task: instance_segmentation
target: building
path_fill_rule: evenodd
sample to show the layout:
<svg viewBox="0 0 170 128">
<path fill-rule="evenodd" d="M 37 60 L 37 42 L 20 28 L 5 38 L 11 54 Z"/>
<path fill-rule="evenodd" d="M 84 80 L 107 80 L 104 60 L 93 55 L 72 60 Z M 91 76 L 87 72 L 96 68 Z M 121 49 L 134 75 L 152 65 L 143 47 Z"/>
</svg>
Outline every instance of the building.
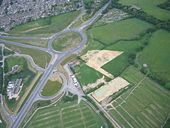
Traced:
<svg viewBox="0 0 170 128">
<path fill-rule="evenodd" d="M 14 73 L 18 71 L 20 68 L 20 66 L 18 65 L 14 65 L 12 68 L 12 72 L 14 72 Z"/>
<path fill-rule="evenodd" d="M 76 75 L 71 75 L 72 80 L 74 85 L 77 87 L 78 87 L 78 82 L 75 76 Z"/>
<path fill-rule="evenodd" d="M 8 99 L 18 98 L 16 97 L 18 97 L 23 85 L 22 83 L 22 79 L 18 79 L 15 81 L 9 81 L 8 84 L 7 89 L 7 93 Z"/>
</svg>

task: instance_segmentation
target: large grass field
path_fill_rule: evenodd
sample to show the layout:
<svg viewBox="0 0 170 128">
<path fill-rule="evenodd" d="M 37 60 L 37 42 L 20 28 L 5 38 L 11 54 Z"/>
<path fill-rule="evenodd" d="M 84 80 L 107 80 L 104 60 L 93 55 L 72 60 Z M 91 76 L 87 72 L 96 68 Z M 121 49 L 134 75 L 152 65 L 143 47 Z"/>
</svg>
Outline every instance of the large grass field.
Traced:
<svg viewBox="0 0 170 128">
<path fill-rule="evenodd" d="M 12 50 L 21 54 L 25 54 L 30 55 L 33 59 L 36 65 L 37 64 L 39 66 L 43 68 L 47 67 L 51 59 L 51 55 L 45 52 L 43 52 L 41 51 L 28 48 L 21 47 L 7 44 L 5 44 L 6 46 Z"/>
<path fill-rule="evenodd" d="M 154 32 L 151 37 L 149 41 L 149 45 L 143 50 L 138 59 L 138 60 L 142 66 L 142 64 L 147 64 L 149 69 L 152 74 L 154 74 L 159 77 L 163 80 L 166 81 L 170 81 L 170 59 L 169 61 L 170 55 L 170 49 L 169 51 L 170 45 L 170 41 L 169 43 L 170 37 L 170 33 L 167 31 L 163 30 L 159 30 L 155 32 Z"/>
<path fill-rule="evenodd" d="M 170 14 L 169 16 L 170 11 L 163 9 L 159 8 L 158 5 L 159 5 L 166 2 L 168 0 L 119 0 L 119 4 L 120 2 L 121 4 L 130 6 L 135 5 L 139 7 L 144 11 L 150 15 L 151 15 L 159 19 L 164 20 L 169 20 L 170 18 Z"/>
<path fill-rule="evenodd" d="M 79 15 L 80 11 L 74 11 L 70 12 L 62 14 L 55 16 L 45 18 L 37 20 L 30 22 L 17 26 L 8 33 L 12 34 L 19 34 L 19 36 L 27 35 L 30 36 L 48 36 L 52 34 L 60 31 L 66 27 Z"/>
<path fill-rule="evenodd" d="M 41 93 L 43 96 L 52 96 L 56 94 L 61 88 L 62 84 L 60 82 L 56 81 L 54 81 L 48 80 Z"/>
<path fill-rule="evenodd" d="M 138 50 L 142 47 L 146 45 L 143 44 L 150 38 L 151 34 L 146 33 L 145 35 L 138 40 L 124 41 L 120 41 L 115 44 L 105 47 L 104 49 L 108 50 L 119 51 L 123 51 L 123 54 L 122 54 L 108 63 L 103 66 L 102 68 L 109 72 L 115 76 L 118 76 L 128 67 L 129 63 L 129 56 L 133 55 L 131 54 L 135 54 L 140 51 Z"/>
<path fill-rule="evenodd" d="M 100 72 L 98 72 L 94 69 L 90 67 L 85 64 L 81 64 L 81 65 L 74 66 L 73 69 L 76 74 L 76 76 L 81 85 L 84 86 L 90 83 L 93 83 L 97 81 L 95 80 L 97 80 L 103 76 Z"/>
<path fill-rule="evenodd" d="M 56 51 L 60 51 L 63 52 L 71 50 L 77 47 L 81 41 L 81 37 L 78 33 L 72 32 L 67 32 L 69 33 L 65 33 L 57 37 L 56 40 L 55 39 L 52 45 L 53 47 Z"/>
<path fill-rule="evenodd" d="M 83 101 L 79 104 L 77 104 L 77 101 L 68 102 L 64 102 L 60 101 L 59 102 L 49 107 L 41 109 L 38 110 L 33 117 L 28 123 L 26 126 L 26 128 L 49 128 L 47 127 L 56 128 L 99 128 L 104 125 L 103 124 L 102 120 L 100 119 L 98 115 L 96 115 L 94 111 L 84 102 Z"/>
<path fill-rule="evenodd" d="M 129 89 L 116 99 L 112 103 L 114 107 L 109 110 L 109 112 L 118 123 L 123 126 L 127 128 L 158 128 L 162 126 L 167 118 L 169 113 L 170 113 L 170 95 L 169 91 L 166 90 L 156 83 L 152 81 L 142 74 L 136 69 L 133 67 L 128 67 L 121 76 L 132 84 L 133 84 L 133 87 Z"/>
<path fill-rule="evenodd" d="M 18 100 L 17 101 L 14 99 L 10 100 L 9 101 L 7 97 L 6 96 L 6 101 L 8 106 L 11 111 L 15 111 L 16 109 L 16 107 L 22 97 L 26 91 L 26 90 L 31 83 L 34 78 L 36 75 L 36 73 L 31 70 L 28 65 L 28 63 L 26 59 L 21 57 L 7 57 L 9 58 L 5 59 L 5 68 L 4 66 L 5 73 L 9 72 L 11 71 L 13 66 L 15 65 L 19 65 L 21 67 L 21 71 L 17 73 L 8 75 L 5 76 L 5 86 L 7 86 L 8 82 L 11 81 L 15 81 L 20 78 L 22 78 L 23 85 L 22 90 L 19 96 L 20 96 Z"/>
<path fill-rule="evenodd" d="M 135 18 L 130 18 L 132 19 L 128 19 L 116 22 L 111 23 L 98 27 L 92 27 L 92 28 L 88 30 L 88 35 L 90 35 L 90 38 L 97 40 L 101 42 L 106 45 L 113 44 L 117 41 L 121 40 L 138 38 L 140 34 L 145 32 L 148 29 L 153 27 L 152 25 L 146 22 Z"/>
</svg>

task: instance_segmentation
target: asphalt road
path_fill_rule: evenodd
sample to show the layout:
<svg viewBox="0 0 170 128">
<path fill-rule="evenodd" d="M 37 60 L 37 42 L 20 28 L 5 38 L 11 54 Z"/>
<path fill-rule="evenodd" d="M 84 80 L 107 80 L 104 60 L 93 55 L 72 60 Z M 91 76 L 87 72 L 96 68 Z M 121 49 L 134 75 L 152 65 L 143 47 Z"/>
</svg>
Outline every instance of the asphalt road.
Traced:
<svg viewBox="0 0 170 128">
<path fill-rule="evenodd" d="M 48 67 L 45 69 L 44 73 L 40 79 L 36 86 L 23 106 L 19 112 L 15 115 L 11 115 L 12 121 L 11 128 L 18 128 L 19 126 L 22 122 L 24 118 L 29 111 L 31 107 L 35 101 L 39 100 L 40 96 L 40 92 L 44 86 L 50 74 L 52 74 L 56 66 L 62 62 L 65 58 L 72 54 L 79 53 L 82 47 L 86 44 L 87 40 L 87 36 L 86 35 L 83 31 L 83 29 L 87 27 L 93 23 L 101 14 L 103 10 L 105 10 L 109 3 L 107 3 L 104 7 L 99 10 L 92 18 L 79 27 L 74 29 L 69 29 L 68 27 L 62 31 L 57 33 L 52 36 L 47 38 L 35 37 L 14 37 L 0 36 L 0 38 L 13 39 L 50 39 L 48 43 L 48 49 L 38 47 L 34 46 L 27 45 L 13 42 L 4 40 L 0 40 L 0 42 L 4 42 L 5 43 L 19 46 L 39 50 L 50 53 L 53 56 L 57 55 L 59 57 L 53 57 L 53 63 L 50 63 Z M 75 32 L 79 33 L 82 37 L 82 40 L 78 47 L 70 51 L 66 52 L 61 52 L 55 51 L 52 47 L 52 42 L 60 35 L 67 32 Z M 61 93 L 63 92 L 65 87 L 59 92 Z M 53 97 L 49 97 L 49 99 L 51 98 Z"/>
</svg>

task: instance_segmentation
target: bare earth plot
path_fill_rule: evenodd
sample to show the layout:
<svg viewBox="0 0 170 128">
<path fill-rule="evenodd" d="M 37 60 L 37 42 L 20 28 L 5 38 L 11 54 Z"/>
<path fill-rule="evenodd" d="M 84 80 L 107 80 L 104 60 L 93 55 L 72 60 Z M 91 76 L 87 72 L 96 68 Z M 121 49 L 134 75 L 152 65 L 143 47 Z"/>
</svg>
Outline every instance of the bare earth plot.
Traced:
<svg viewBox="0 0 170 128">
<path fill-rule="evenodd" d="M 135 86 L 134 87 L 129 89 L 116 99 L 115 99 L 109 107 L 113 107 L 109 109 L 109 112 L 120 125 L 126 128 L 160 128 L 164 123 L 168 116 L 170 112 L 170 93 L 156 83 L 152 81 L 142 74 L 137 70 L 133 67 L 129 67 L 121 76 Z"/>
<path fill-rule="evenodd" d="M 71 101 L 73 102 L 59 102 L 49 107 L 38 110 L 30 121 L 26 126 L 26 128 L 49 128 L 47 127 L 56 128 L 99 128 L 104 125 L 102 123 L 102 122 L 100 119 L 94 112 L 86 103 L 82 102 L 79 104 L 78 105 L 76 101 Z"/>
<path fill-rule="evenodd" d="M 120 77 L 118 77 L 109 82 L 105 85 L 101 87 L 92 93 L 92 96 L 99 102 L 100 102 L 114 93 L 119 91 L 120 89 L 124 88 L 128 85 L 130 84 L 127 82 L 127 81 Z"/>
<path fill-rule="evenodd" d="M 88 66 L 93 68 L 101 73 L 106 76 L 110 78 L 113 78 L 113 75 L 102 69 L 101 67 L 107 63 L 123 53 L 124 52 L 119 51 L 115 51 L 103 50 L 90 50 L 92 51 L 88 51 L 85 55 L 84 54 L 81 58 L 85 61 Z"/>
</svg>

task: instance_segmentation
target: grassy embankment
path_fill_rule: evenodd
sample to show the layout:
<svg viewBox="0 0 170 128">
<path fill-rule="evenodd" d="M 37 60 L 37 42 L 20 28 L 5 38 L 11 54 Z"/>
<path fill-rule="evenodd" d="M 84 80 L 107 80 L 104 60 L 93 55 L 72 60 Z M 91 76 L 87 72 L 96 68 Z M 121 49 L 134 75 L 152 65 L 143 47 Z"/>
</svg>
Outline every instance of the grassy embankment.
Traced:
<svg viewBox="0 0 170 128">
<path fill-rule="evenodd" d="M 62 87 L 62 83 L 58 82 L 59 81 L 54 81 L 48 80 L 41 93 L 43 96 L 52 96 L 56 94 L 61 88 Z"/>
<path fill-rule="evenodd" d="M 7 47 L 16 52 L 21 54 L 25 54 L 30 55 L 33 59 L 35 63 L 36 64 L 41 67 L 44 68 L 47 66 L 48 66 L 49 63 L 51 59 L 51 55 L 45 52 L 40 51 L 28 48 L 25 48 L 17 46 L 6 44 Z"/>
<path fill-rule="evenodd" d="M 81 41 L 81 37 L 78 33 L 70 32 L 69 33 L 65 33 L 57 37 L 56 41 L 55 39 L 52 45 L 55 50 L 58 51 L 64 52 L 67 51 L 71 50 L 77 47 L 78 45 Z"/>
</svg>

